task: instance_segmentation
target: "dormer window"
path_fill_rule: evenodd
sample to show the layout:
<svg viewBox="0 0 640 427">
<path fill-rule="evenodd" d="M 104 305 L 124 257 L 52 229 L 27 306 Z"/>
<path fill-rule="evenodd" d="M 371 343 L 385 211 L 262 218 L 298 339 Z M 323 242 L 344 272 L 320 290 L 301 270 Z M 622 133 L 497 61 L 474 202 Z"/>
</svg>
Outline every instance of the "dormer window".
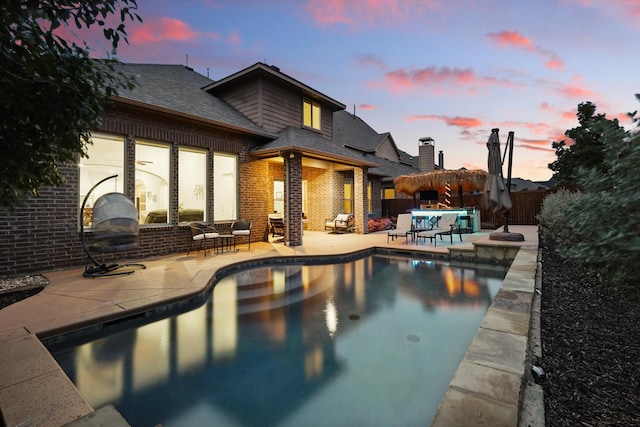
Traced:
<svg viewBox="0 0 640 427">
<path fill-rule="evenodd" d="M 321 109 L 319 104 L 308 100 L 303 100 L 303 125 L 317 130 L 321 130 Z"/>
</svg>

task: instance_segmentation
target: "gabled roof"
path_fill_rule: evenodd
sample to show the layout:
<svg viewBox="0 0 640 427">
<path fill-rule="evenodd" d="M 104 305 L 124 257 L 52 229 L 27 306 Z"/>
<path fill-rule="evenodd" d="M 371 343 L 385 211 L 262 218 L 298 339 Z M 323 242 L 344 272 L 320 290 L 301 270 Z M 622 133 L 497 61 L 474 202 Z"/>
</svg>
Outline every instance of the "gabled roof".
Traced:
<svg viewBox="0 0 640 427">
<path fill-rule="evenodd" d="M 406 165 L 410 165 L 416 169 L 419 169 L 419 157 L 417 156 L 413 156 L 409 154 L 402 150 L 398 149 L 398 151 L 400 154 L 400 162 Z M 438 168 L 438 166 L 435 167 Z"/>
<path fill-rule="evenodd" d="M 333 138 L 336 143 L 355 149 L 364 153 L 375 153 L 382 143 L 388 140 L 393 146 L 399 157 L 401 156 L 393 139 L 389 132 L 379 134 L 364 121 L 357 116 L 344 110 L 333 113 Z"/>
<path fill-rule="evenodd" d="M 374 157 L 379 166 L 368 170 L 369 174 L 380 176 L 383 182 L 390 181 L 392 182 L 395 177 L 403 175 L 408 175 L 417 173 L 418 169 L 402 163 L 398 163 L 390 160 L 374 156 L 373 154 L 366 154 L 365 158 L 370 160 Z"/>
<path fill-rule="evenodd" d="M 253 65 L 215 82 L 211 82 L 203 89 L 210 93 L 215 94 L 226 88 L 241 84 L 249 80 L 261 77 L 273 78 L 297 91 L 301 92 L 305 95 L 315 100 L 322 101 L 331 107 L 333 111 L 342 110 L 347 106 L 326 95 L 283 73 L 275 66 L 270 66 L 264 63 L 259 62 Z"/>
<path fill-rule="evenodd" d="M 252 150 L 251 155 L 262 158 L 278 156 L 280 152 L 291 151 L 296 151 L 303 152 L 305 157 L 315 158 L 332 161 L 348 165 L 374 168 L 379 166 L 378 158 L 374 156 L 370 156 L 358 155 L 347 149 L 324 138 L 316 132 L 310 130 L 293 127 L 290 126 L 281 131 L 278 138 Z"/>
<path fill-rule="evenodd" d="M 134 76 L 137 84 L 131 91 L 121 90 L 113 99 L 118 102 L 142 107 L 177 116 L 207 123 L 234 131 L 250 134 L 267 138 L 275 138 L 275 134 L 260 127 L 244 115 L 220 99 L 206 92 L 202 88 L 212 83 L 212 80 L 182 65 L 132 64 L 116 65 L 116 69 L 126 74 Z"/>
</svg>

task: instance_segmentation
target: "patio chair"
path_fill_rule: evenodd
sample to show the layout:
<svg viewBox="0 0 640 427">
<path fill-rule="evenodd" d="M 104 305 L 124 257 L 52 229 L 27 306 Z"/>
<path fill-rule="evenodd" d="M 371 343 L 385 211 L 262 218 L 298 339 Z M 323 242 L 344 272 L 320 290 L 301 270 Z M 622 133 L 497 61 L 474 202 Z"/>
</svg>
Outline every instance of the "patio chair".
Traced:
<svg viewBox="0 0 640 427">
<path fill-rule="evenodd" d="M 338 214 L 335 219 L 325 219 L 325 230 L 331 230 L 332 232 L 339 233 L 353 232 L 355 229 L 355 220 L 353 214 Z"/>
<path fill-rule="evenodd" d="M 413 218 L 411 213 L 398 214 L 398 215 L 395 229 L 388 231 L 387 243 L 389 243 L 390 236 L 392 241 L 396 238 L 403 237 L 405 238 L 405 243 L 407 243 L 407 235 L 413 235 Z"/>
<path fill-rule="evenodd" d="M 251 237 L 251 232 L 252 222 L 247 220 L 238 220 L 233 223 L 231 228 L 233 236 L 248 236 L 248 247 L 250 251 Z"/>
<path fill-rule="evenodd" d="M 269 215 L 269 230 L 272 235 L 272 238 L 277 236 L 284 237 L 285 233 L 284 221 L 281 215 L 272 214 L 274 215 Z"/>
<path fill-rule="evenodd" d="M 206 223 L 200 222 L 189 222 L 188 224 L 191 230 L 191 234 L 192 238 L 190 244 L 187 254 L 188 256 L 190 252 L 194 242 L 198 242 L 198 254 L 200 250 L 204 245 L 204 251 L 205 257 L 207 252 L 207 240 L 212 240 L 216 238 L 220 235 L 216 229 L 212 226 Z"/>
<path fill-rule="evenodd" d="M 426 239 L 428 238 L 434 242 L 434 246 L 437 246 L 437 236 L 440 236 L 441 241 L 443 235 L 449 235 L 450 237 L 451 243 L 453 243 L 453 234 L 457 231 L 462 243 L 462 236 L 459 225 L 457 223 L 458 214 L 453 213 L 447 213 L 442 215 L 434 229 L 426 231 L 417 232 L 417 239 Z"/>
<path fill-rule="evenodd" d="M 92 232 L 90 242 L 87 241 L 84 229 L 85 221 L 84 214 L 87 201 L 95 188 L 104 182 L 118 176 L 114 175 L 103 179 L 93 186 L 85 196 L 80 211 L 82 216 L 80 220 L 80 238 L 83 249 L 87 257 L 83 276 L 92 278 L 105 276 L 124 275 L 132 274 L 134 270 L 128 267 L 146 269 L 145 264 L 108 264 L 99 262 L 90 252 L 111 253 L 131 250 L 137 248 L 139 227 L 138 212 L 132 201 L 122 193 L 113 192 L 102 195 L 95 202 L 91 212 Z"/>
</svg>

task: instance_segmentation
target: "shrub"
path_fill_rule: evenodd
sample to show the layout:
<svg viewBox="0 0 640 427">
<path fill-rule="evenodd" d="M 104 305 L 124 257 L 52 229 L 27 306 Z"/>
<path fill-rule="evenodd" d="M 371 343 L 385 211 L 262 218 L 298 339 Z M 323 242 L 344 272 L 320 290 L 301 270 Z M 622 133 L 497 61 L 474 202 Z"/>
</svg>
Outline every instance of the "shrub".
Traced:
<svg viewBox="0 0 640 427">
<path fill-rule="evenodd" d="M 584 191 L 572 193 L 563 189 L 545 199 L 539 218 L 542 237 L 554 240 L 561 254 L 577 261 L 594 271 L 602 282 L 615 286 L 639 285 L 640 281 L 635 271 L 640 248 L 640 181 L 637 174 L 637 166 L 640 162 L 640 127 L 635 128 L 635 132 L 628 132 L 604 122 L 601 131 L 607 148 L 604 152 L 603 168 L 580 168 L 577 174 L 577 183 Z"/>
</svg>

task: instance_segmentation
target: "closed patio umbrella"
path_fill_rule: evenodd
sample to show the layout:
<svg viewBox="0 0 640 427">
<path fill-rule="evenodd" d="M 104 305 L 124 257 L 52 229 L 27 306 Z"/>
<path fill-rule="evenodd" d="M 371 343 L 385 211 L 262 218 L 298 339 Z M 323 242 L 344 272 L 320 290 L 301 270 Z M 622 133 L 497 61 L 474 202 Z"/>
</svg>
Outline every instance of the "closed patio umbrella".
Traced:
<svg viewBox="0 0 640 427">
<path fill-rule="evenodd" d="M 502 170 L 502 163 L 500 150 L 499 129 L 494 127 L 487 143 L 488 151 L 488 168 L 489 174 L 484 188 L 483 199 L 483 203 L 488 210 L 505 212 L 510 210 L 512 206 L 510 195 L 508 189 L 505 185 Z"/>
</svg>

